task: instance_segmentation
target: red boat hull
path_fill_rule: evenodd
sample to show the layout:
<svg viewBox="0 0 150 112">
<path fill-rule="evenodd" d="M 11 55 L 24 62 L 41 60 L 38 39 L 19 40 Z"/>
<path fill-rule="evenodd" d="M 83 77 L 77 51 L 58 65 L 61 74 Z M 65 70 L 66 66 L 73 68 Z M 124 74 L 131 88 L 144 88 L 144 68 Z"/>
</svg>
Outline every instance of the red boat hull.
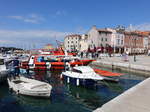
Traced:
<svg viewBox="0 0 150 112">
<path fill-rule="evenodd" d="M 103 76 L 110 77 L 117 77 L 122 75 L 124 74 L 119 73 L 115 73 L 108 71 L 94 68 L 93 70 L 98 74 Z"/>
<path fill-rule="evenodd" d="M 54 69 L 52 70 L 57 69 L 64 69 L 65 67 L 65 63 L 63 62 L 50 62 L 48 66 L 46 63 L 47 62 L 35 62 L 34 66 L 33 64 L 32 67 L 30 67 L 32 66 L 27 63 L 29 62 L 22 62 L 20 67 L 24 69 L 37 70 L 47 70 Z M 79 66 L 82 65 L 86 66 L 87 65 L 93 61 L 95 60 L 79 60 L 81 61 L 69 62 L 69 63 L 71 67 L 73 67 L 77 65 Z"/>
</svg>

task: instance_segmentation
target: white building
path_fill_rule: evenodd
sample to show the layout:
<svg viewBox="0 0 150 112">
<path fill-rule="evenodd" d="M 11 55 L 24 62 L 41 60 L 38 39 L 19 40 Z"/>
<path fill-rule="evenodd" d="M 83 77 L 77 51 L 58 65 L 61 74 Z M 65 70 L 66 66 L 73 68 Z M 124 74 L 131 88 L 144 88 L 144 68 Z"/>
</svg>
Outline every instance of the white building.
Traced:
<svg viewBox="0 0 150 112">
<path fill-rule="evenodd" d="M 146 36 L 143 38 L 143 45 L 145 50 L 148 50 L 148 46 L 149 38 L 150 37 Z"/>
<path fill-rule="evenodd" d="M 83 34 L 80 41 L 79 42 L 80 49 L 78 50 L 82 52 L 84 51 L 87 51 L 88 49 L 88 35 L 87 34 Z"/>
<path fill-rule="evenodd" d="M 97 29 L 96 26 L 93 26 L 89 31 L 87 34 L 88 34 L 88 43 L 90 47 L 90 48 L 94 48 L 94 46 L 97 47 L 101 47 L 101 46 L 105 47 L 110 46 L 113 48 L 122 48 L 124 45 L 124 33 L 120 31 L 117 31 L 113 29 L 109 28 L 101 29 Z"/>
<path fill-rule="evenodd" d="M 80 46 L 79 42 L 81 38 L 81 35 L 75 34 L 71 35 L 67 35 L 64 40 L 64 46 L 67 51 L 73 51 L 81 49 L 80 48 Z"/>
<path fill-rule="evenodd" d="M 115 49 L 113 50 L 118 50 L 113 52 L 116 52 L 121 53 L 122 52 L 123 54 L 124 50 L 124 39 L 125 37 L 124 32 L 120 31 L 116 31 L 115 35 L 114 39 L 115 37 L 114 42 L 115 40 L 114 44 L 115 42 L 114 47 Z"/>
<path fill-rule="evenodd" d="M 96 26 L 94 26 L 89 30 L 88 35 L 88 42 L 91 48 L 92 47 L 93 49 L 94 45 L 96 47 L 100 47 L 101 46 L 106 47 L 106 45 L 111 45 L 111 47 L 114 43 L 113 42 L 114 37 L 113 32 L 109 29 L 97 29 Z"/>
</svg>

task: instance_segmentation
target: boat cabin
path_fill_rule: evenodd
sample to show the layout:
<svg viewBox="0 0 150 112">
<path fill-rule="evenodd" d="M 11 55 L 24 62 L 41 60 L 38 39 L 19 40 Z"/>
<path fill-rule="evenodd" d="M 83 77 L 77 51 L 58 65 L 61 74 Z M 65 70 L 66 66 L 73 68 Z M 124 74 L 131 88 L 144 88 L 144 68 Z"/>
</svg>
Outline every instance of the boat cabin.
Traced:
<svg viewBox="0 0 150 112">
<path fill-rule="evenodd" d="M 74 60 L 75 61 L 80 61 L 77 57 L 73 57 L 67 56 L 69 57 L 63 56 L 38 56 L 37 58 L 37 62 L 70 62 Z"/>
<path fill-rule="evenodd" d="M 94 71 L 91 67 L 87 66 L 76 66 L 78 67 L 73 67 L 72 72 L 81 73 L 94 73 Z"/>
</svg>

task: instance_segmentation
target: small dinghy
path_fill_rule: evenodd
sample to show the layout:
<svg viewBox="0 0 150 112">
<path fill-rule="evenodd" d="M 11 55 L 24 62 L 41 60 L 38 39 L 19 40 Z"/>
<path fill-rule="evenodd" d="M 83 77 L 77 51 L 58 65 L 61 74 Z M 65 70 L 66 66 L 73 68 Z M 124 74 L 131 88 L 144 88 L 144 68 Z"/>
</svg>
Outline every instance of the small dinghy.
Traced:
<svg viewBox="0 0 150 112">
<path fill-rule="evenodd" d="M 9 86 L 10 90 L 11 89 L 18 94 L 30 96 L 43 97 L 50 97 L 52 86 L 50 84 L 43 82 L 33 79 L 31 79 L 21 76 L 14 78 L 7 78 Z"/>
<path fill-rule="evenodd" d="M 118 82 L 120 77 L 120 76 L 124 75 L 120 73 L 116 73 L 104 70 L 93 68 L 94 71 L 101 76 L 103 76 L 106 81 Z"/>
</svg>

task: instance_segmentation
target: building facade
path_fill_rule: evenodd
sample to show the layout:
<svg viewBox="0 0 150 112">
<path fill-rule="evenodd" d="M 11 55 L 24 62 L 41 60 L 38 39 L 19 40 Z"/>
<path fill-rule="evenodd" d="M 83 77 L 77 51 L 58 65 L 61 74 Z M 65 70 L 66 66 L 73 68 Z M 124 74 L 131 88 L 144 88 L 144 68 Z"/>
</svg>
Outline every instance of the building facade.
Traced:
<svg viewBox="0 0 150 112">
<path fill-rule="evenodd" d="M 150 34 L 148 37 L 148 50 L 150 50 Z"/>
<path fill-rule="evenodd" d="M 106 47 L 106 46 L 111 44 L 111 41 L 112 37 L 111 39 L 112 33 L 112 31 L 110 31 L 107 29 L 97 29 L 96 26 L 93 26 L 89 31 L 87 34 L 88 34 L 88 43 L 90 47 L 91 48 L 98 47 L 102 47 L 100 46 Z"/>
<path fill-rule="evenodd" d="M 95 26 L 94 26 L 86 33 L 88 34 L 83 34 L 82 36 L 77 34 L 72 35 L 68 35 L 65 37 L 64 44 L 66 50 L 69 51 L 80 51 L 80 52 L 89 50 L 90 47 L 90 51 L 95 51 L 95 48 L 104 52 L 109 52 L 111 49 L 112 53 L 121 53 L 127 52 L 130 54 L 139 54 L 146 53 L 149 49 L 150 51 L 150 32 L 132 31 L 125 31 L 125 28 L 119 27 L 118 27 L 115 29 L 109 28 L 99 29 Z"/>
<path fill-rule="evenodd" d="M 114 52 L 118 52 L 118 53 L 122 51 L 124 44 L 124 32 L 117 30 L 109 28 L 101 29 L 97 29 L 96 26 L 94 26 L 89 30 L 88 35 L 88 43 L 91 48 L 95 47 L 93 46 L 98 47 L 104 47 L 104 48 L 108 47 L 108 46 L 112 48 Z"/>
<path fill-rule="evenodd" d="M 124 46 L 125 50 L 126 51 L 127 51 L 131 54 L 136 54 L 134 53 L 139 54 L 146 52 L 145 51 L 144 44 L 144 36 L 136 32 L 125 32 Z"/>
<path fill-rule="evenodd" d="M 65 50 L 69 51 L 70 52 L 75 51 L 79 51 L 80 47 L 80 44 L 79 43 L 81 39 L 81 35 L 75 34 L 71 35 L 67 35 L 64 40 L 64 44 Z"/>
<path fill-rule="evenodd" d="M 123 53 L 124 51 L 124 39 L 125 35 L 124 37 L 124 32 L 117 31 L 115 37 L 115 45 L 113 45 L 117 48 L 114 49 L 116 53 Z"/>
<path fill-rule="evenodd" d="M 79 51 L 82 52 L 89 50 L 88 49 L 88 45 L 89 47 L 88 42 L 88 35 L 87 34 L 83 34 L 79 42 L 79 47 L 80 45 Z"/>
</svg>

